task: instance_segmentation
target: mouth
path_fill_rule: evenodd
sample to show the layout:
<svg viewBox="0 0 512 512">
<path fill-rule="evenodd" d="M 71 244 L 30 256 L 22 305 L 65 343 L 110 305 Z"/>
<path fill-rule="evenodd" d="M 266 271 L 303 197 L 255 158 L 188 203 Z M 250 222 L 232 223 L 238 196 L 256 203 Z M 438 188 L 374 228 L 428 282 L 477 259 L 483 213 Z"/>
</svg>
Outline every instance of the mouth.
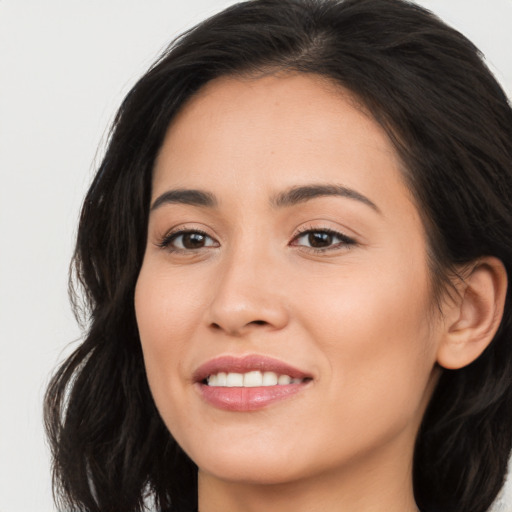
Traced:
<svg viewBox="0 0 512 512">
<path fill-rule="evenodd" d="M 195 385 L 203 399 L 209 404 L 217 408 L 230 411 L 254 411 L 292 396 L 305 389 L 313 379 L 312 375 L 291 366 L 281 361 L 264 356 L 251 355 L 240 358 L 229 356 L 220 357 L 212 360 L 199 367 L 194 374 Z"/>
<path fill-rule="evenodd" d="M 245 388 L 274 386 L 296 384 L 306 381 L 309 378 L 293 378 L 286 374 L 280 374 L 270 371 L 263 372 L 257 370 L 244 373 L 225 372 L 221 372 L 209 375 L 202 383 L 212 387 L 245 387 Z"/>
</svg>

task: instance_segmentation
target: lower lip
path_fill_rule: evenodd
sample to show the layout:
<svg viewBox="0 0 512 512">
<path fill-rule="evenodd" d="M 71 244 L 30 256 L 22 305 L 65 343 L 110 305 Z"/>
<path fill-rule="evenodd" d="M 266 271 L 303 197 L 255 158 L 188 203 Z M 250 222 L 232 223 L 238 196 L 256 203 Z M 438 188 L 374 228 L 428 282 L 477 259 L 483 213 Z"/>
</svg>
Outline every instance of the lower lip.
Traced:
<svg viewBox="0 0 512 512">
<path fill-rule="evenodd" d="M 257 387 L 222 387 L 210 386 L 200 383 L 198 385 L 202 397 L 210 404 L 217 408 L 229 411 L 235 411 L 239 412 L 250 411 L 261 409 L 273 403 L 284 400 L 295 395 L 304 389 L 308 382 L 295 383 L 296 384 Z"/>
</svg>

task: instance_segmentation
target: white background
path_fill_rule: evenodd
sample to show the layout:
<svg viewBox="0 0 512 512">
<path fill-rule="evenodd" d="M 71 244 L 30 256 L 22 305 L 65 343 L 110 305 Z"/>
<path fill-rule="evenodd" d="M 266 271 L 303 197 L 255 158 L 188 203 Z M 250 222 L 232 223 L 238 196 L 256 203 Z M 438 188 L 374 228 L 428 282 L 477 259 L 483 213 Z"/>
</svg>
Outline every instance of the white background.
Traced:
<svg viewBox="0 0 512 512">
<path fill-rule="evenodd" d="M 79 336 L 67 299 L 67 274 L 81 200 L 101 154 L 101 142 L 117 107 L 134 82 L 172 38 L 205 17 L 234 2 L 230 0 L 71 0 L 0 0 L 0 497 L 0 512 L 53 511 L 50 488 L 49 459 L 42 428 L 41 402 L 44 389 L 52 369 Z M 492 69 L 512 98 L 512 0 L 424 0 L 420 3 L 432 9 L 474 41 L 484 52 Z M 511 505 L 499 509 L 512 512 L 512 495 L 505 500 Z"/>
</svg>

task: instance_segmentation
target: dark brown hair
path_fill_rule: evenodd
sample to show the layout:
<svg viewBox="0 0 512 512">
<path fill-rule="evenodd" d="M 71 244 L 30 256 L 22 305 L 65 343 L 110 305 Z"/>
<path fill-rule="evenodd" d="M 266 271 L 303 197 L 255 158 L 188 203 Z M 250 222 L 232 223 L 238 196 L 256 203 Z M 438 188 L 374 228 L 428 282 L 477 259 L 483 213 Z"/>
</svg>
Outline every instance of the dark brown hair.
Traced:
<svg viewBox="0 0 512 512">
<path fill-rule="evenodd" d="M 55 494 L 64 510 L 133 512 L 143 510 L 144 500 L 169 511 L 194 510 L 197 505 L 197 469 L 175 442 L 157 412 L 148 387 L 134 312 L 133 295 L 145 248 L 153 164 L 169 123 L 188 99 L 207 82 L 219 76 L 276 71 L 293 71 L 321 75 L 351 91 L 389 134 L 404 165 L 409 186 L 416 197 L 428 231 L 431 269 L 435 283 L 443 284 L 454 267 L 487 255 L 499 257 L 512 276 L 512 111 L 508 100 L 471 42 L 424 9 L 404 0 L 255 0 L 234 5 L 179 37 L 130 91 L 119 110 L 112 129 L 106 154 L 83 204 L 74 263 L 75 275 L 84 292 L 88 311 L 86 335 L 80 346 L 59 368 L 49 386 L 45 404 L 46 425 L 53 453 Z M 472 364 L 458 371 L 444 370 L 421 425 L 414 456 L 415 498 L 423 512 L 484 512 L 491 505 L 504 481 L 512 440 L 512 325 L 511 292 L 509 288 L 503 321 L 490 347 Z"/>
</svg>

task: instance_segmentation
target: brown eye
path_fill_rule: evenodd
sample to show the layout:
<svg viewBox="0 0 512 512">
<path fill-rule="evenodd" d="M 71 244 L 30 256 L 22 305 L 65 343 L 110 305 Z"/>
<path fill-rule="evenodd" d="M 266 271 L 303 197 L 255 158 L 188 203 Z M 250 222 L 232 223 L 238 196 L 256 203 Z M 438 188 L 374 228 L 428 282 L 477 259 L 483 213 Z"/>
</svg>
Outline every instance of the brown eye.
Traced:
<svg viewBox="0 0 512 512">
<path fill-rule="evenodd" d="M 182 242 L 182 246 L 187 249 L 195 249 L 200 248 L 205 246 L 206 240 L 206 236 L 199 233 L 188 233 L 181 236 Z"/>
<path fill-rule="evenodd" d="M 208 247 L 217 247 L 218 243 L 208 235 L 199 231 L 179 231 L 181 232 L 174 233 L 167 237 L 161 245 L 162 247 L 166 247 L 170 249 L 185 251 L 197 250 Z"/>
<path fill-rule="evenodd" d="M 293 240 L 292 246 L 299 246 L 307 248 L 319 250 L 320 251 L 325 250 L 336 249 L 356 244 L 355 240 L 340 233 L 329 230 L 310 230 L 303 232 Z"/>
<path fill-rule="evenodd" d="M 321 248 L 330 246 L 333 242 L 333 236 L 331 233 L 323 232 L 310 232 L 308 235 L 308 242 L 311 247 L 317 248 Z"/>
</svg>

